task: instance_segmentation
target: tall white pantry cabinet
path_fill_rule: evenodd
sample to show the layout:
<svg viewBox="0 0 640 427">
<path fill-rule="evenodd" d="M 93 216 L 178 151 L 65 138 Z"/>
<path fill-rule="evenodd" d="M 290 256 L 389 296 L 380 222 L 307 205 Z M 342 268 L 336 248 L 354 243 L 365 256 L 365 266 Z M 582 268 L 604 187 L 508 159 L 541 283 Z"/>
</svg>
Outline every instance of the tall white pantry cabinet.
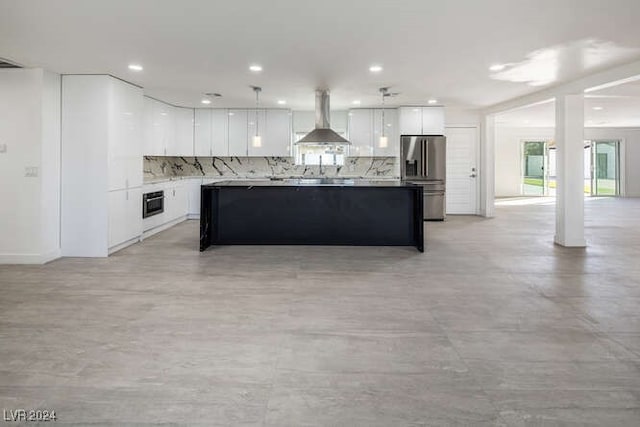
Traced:
<svg viewBox="0 0 640 427">
<path fill-rule="evenodd" d="M 96 257 L 106 257 L 110 253 L 138 240 L 142 232 L 142 199 L 143 139 L 142 135 L 144 103 L 143 92 L 141 88 L 107 75 L 64 75 L 62 79 L 62 222 L 61 244 L 63 256 Z"/>
</svg>

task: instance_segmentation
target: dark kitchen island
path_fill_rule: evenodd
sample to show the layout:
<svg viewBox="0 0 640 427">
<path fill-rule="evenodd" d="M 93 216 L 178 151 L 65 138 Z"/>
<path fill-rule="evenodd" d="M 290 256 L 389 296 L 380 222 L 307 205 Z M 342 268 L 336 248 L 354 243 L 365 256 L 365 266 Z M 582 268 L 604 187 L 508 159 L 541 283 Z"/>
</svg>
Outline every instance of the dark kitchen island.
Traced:
<svg viewBox="0 0 640 427">
<path fill-rule="evenodd" d="M 420 252 L 424 251 L 423 204 L 422 186 L 396 181 L 376 181 L 337 179 L 298 179 L 275 181 L 226 181 L 201 186 L 200 252 L 213 245 L 322 245 L 401 246 L 415 246 Z"/>
</svg>

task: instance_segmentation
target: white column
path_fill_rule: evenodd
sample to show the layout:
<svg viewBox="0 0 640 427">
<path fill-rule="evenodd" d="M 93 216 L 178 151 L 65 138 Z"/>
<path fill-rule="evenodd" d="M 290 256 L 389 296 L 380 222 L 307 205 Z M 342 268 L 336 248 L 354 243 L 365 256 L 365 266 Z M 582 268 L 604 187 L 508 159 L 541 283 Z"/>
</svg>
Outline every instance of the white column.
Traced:
<svg viewBox="0 0 640 427">
<path fill-rule="evenodd" d="M 584 236 L 584 101 L 583 94 L 559 95 L 555 101 L 556 119 L 555 137 L 557 150 L 556 157 L 557 165 L 556 230 L 555 239 L 556 244 L 567 247 L 583 247 L 587 245 Z"/>
<path fill-rule="evenodd" d="M 480 214 L 485 217 L 494 217 L 495 211 L 495 115 L 490 114 L 483 117 L 481 139 L 481 154 L 480 159 L 481 163 L 480 172 Z"/>
</svg>

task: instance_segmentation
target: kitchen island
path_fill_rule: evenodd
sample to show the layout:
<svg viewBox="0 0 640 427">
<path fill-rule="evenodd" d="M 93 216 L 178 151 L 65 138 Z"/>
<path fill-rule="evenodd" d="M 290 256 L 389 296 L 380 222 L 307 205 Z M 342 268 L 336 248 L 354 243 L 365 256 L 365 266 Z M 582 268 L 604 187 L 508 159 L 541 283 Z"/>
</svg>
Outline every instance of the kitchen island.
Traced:
<svg viewBox="0 0 640 427">
<path fill-rule="evenodd" d="M 212 245 L 350 245 L 373 246 L 415 246 L 420 252 L 424 251 L 423 194 L 421 186 L 397 181 L 377 181 L 338 179 L 293 179 L 269 181 L 225 181 L 201 186 L 200 252 Z"/>
</svg>

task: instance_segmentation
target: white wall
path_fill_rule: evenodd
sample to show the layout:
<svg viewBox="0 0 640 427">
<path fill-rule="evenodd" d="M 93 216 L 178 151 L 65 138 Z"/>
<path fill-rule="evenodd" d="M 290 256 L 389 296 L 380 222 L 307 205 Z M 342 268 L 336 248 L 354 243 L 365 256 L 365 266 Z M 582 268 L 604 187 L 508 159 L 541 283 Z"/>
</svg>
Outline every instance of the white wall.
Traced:
<svg viewBox="0 0 640 427">
<path fill-rule="evenodd" d="M 468 127 L 473 126 L 480 127 L 481 116 L 478 110 L 463 109 L 455 108 L 445 107 L 445 127 Z"/>
<path fill-rule="evenodd" d="M 511 197 L 521 195 L 521 180 L 522 160 L 521 147 L 522 141 L 551 140 L 555 138 L 555 129 L 551 127 L 538 128 L 534 127 L 512 127 L 496 126 L 496 197 Z M 585 128 L 585 140 L 623 140 L 624 162 L 621 169 L 624 179 L 625 191 L 624 195 L 628 197 L 640 197 L 640 169 L 636 165 L 640 164 L 640 128 Z"/>
<path fill-rule="evenodd" d="M 0 145 L 6 144 L 6 153 L 0 153 L 0 243 L 0 263 L 42 263 L 59 256 L 59 216 L 60 136 L 60 76 L 38 69 L 0 69 Z M 36 168 L 37 177 L 25 177 L 26 167 Z"/>
</svg>

